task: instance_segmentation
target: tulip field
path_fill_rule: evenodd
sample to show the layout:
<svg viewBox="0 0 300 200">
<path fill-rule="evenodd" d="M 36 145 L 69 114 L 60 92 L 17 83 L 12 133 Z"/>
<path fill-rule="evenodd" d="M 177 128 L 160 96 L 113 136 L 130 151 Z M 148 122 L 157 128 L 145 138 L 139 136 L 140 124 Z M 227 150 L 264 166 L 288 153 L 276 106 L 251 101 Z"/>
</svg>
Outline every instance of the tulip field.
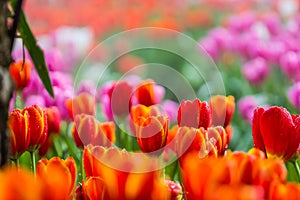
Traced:
<svg viewBox="0 0 300 200">
<path fill-rule="evenodd" d="M 138 1 L 104 0 L 70 1 L 62 0 L 32 1 L 6 0 L 4 6 L 6 15 L 0 14 L 0 58 L 2 54 L 1 24 L 2 16 L 7 25 L 11 43 L 9 67 L 4 68 L 0 60 L 0 95 L 6 92 L 10 98 L 6 106 L 0 98 L 0 108 L 7 108 L 8 113 L 1 111 L 0 138 L 0 200 L 202 200 L 298 200 L 300 196 L 300 0 L 189 0 Z M 2 78 L 3 69 L 8 71 L 9 79 Z M 13 83 L 10 91 L 9 82 Z"/>
</svg>

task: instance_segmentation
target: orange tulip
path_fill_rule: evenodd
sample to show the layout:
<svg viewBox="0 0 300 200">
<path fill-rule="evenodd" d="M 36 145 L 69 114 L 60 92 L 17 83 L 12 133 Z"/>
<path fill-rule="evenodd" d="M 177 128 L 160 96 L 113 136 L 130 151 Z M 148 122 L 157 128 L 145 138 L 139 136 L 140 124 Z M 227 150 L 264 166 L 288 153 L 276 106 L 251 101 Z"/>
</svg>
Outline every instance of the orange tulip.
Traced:
<svg viewBox="0 0 300 200">
<path fill-rule="evenodd" d="M 225 152 L 228 146 L 229 142 L 228 138 L 229 138 L 228 134 L 222 126 L 218 126 L 216 127 L 212 127 L 208 128 L 207 133 L 208 140 L 216 147 L 219 156 L 220 155 L 224 155 Z"/>
<path fill-rule="evenodd" d="M 69 113 L 70 117 L 74 120 L 75 116 L 82 113 L 90 115 L 95 115 L 96 111 L 96 105 L 95 98 L 90 95 L 90 94 L 83 92 L 84 93 L 80 93 L 79 95 L 72 99 L 67 99 L 65 103 Z"/>
<path fill-rule="evenodd" d="M 40 160 L 37 164 L 37 176 L 43 183 L 43 199 L 63 200 L 67 200 L 71 198 L 74 187 L 76 180 L 76 165 L 74 159 L 71 157 L 69 157 L 65 160 L 63 160 L 58 157 L 54 157 L 49 160 L 45 159 Z"/>
<path fill-rule="evenodd" d="M 170 193 L 165 185 L 159 176 L 158 165 L 158 160 L 140 153 L 129 153 L 125 150 L 121 150 L 114 148 L 110 148 L 106 149 L 102 147 L 89 145 L 84 150 L 83 156 L 84 166 L 87 178 L 92 177 L 98 177 L 103 181 L 105 190 L 103 199 L 110 200 L 125 199 L 169 199 Z M 90 191 L 91 194 L 98 194 L 101 192 L 94 191 Z M 98 190 L 94 186 L 93 190 Z"/>
<path fill-rule="evenodd" d="M 151 116 L 155 116 L 162 115 L 162 113 L 157 106 L 154 105 L 152 106 L 147 107 L 147 106 L 141 104 L 137 104 L 139 105 L 133 106 L 131 107 L 129 123 L 131 130 L 135 136 L 137 134 L 138 122 L 140 119 L 141 118 L 148 118 Z"/>
<path fill-rule="evenodd" d="M 181 166 L 182 181 L 185 199 L 218 199 L 220 194 L 222 194 L 222 199 L 267 199 L 272 191 L 272 185 L 275 183 L 284 183 L 287 176 L 287 172 L 283 161 L 278 159 L 265 159 L 262 153 L 252 149 L 248 153 L 240 152 L 228 153 L 227 156 L 217 158 L 209 157 L 202 160 L 197 152 L 191 153 L 189 155 L 185 156 L 183 161 L 185 164 Z"/>
<path fill-rule="evenodd" d="M 17 89 L 22 89 L 27 86 L 28 83 L 30 79 L 31 69 L 31 64 L 29 60 L 20 60 L 20 61 L 12 63 L 10 66 L 9 71 L 11 76 L 15 83 Z"/>
<path fill-rule="evenodd" d="M 186 156 L 192 153 L 198 153 L 198 155 L 202 158 L 209 156 L 217 157 L 218 153 L 218 151 L 217 146 L 208 139 L 208 135 L 207 131 L 203 128 L 198 129 L 189 127 L 180 127 L 178 130 L 176 138 L 176 143 L 177 155 L 179 158 L 180 164 L 183 165 L 184 163 L 183 161 Z"/>
<path fill-rule="evenodd" d="M 269 199 L 276 200 L 284 200 L 288 198 L 289 199 L 300 199 L 300 185 L 295 183 L 288 183 L 284 184 L 279 182 L 280 183 L 273 183 L 271 187 L 270 192 Z"/>
<path fill-rule="evenodd" d="M 47 117 L 46 113 L 44 109 L 37 105 L 31 105 L 33 106 L 25 107 L 22 112 L 28 112 L 28 124 L 30 139 L 28 151 L 35 151 L 41 145 L 46 141 L 48 134 L 48 130 Z"/>
<path fill-rule="evenodd" d="M 202 127 L 206 130 L 210 125 L 211 121 L 211 117 L 210 108 L 207 102 L 202 102 L 198 99 L 193 100 L 195 101 L 182 101 L 179 108 L 178 113 L 178 118 L 177 116 L 178 121 L 178 125 L 181 127 L 185 126 L 189 127 L 198 128 Z"/>
<path fill-rule="evenodd" d="M 43 199 L 42 196 L 42 182 L 36 179 L 32 173 L 22 168 L 8 167 L 9 168 L 2 169 L 0 172 L 0 199 L 3 200 L 39 200 Z"/>
<path fill-rule="evenodd" d="M 95 145 L 106 146 L 108 147 L 112 145 L 115 140 L 115 126 L 113 122 L 109 122 L 101 123 L 93 116 L 84 114 L 80 114 L 76 116 L 75 121 L 72 128 L 72 134 L 77 147 L 82 148 L 86 145 L 90 144 Z"/>
<path fill-rule="evenodd" d="M 266 110 L 259 108 L 255 109 L 253 119 L 252 130 L 252 134 L 254 143 L 254 147 L 258 148 L 264 152 L 265 152 L 268 158 L 275 157 L 279 157 L 285 161 L 287 161 L 296 153 L 300 143 L 300 116 L 292 116 L 286 109 L 282 107 L 278 107 L 274 106 Z"/>
<path fill-rule="evenodd" d="M 230 122 L 235 110 L 235 106 L 234 97 L 232 96 L 227 96 L 227 97 L 219 95 L 215 95 L 217 96 L 212 96 L 210 100 L 210 104 L 212 119 L 212 125 L 215 126 L 220 126 L 227 127 L 227 124 L 228 126 Z"/>
<path fill-rule="evenodd" d="M 23 111 L 19 109 L 16 109 L 11 112 L 8 119 L 8 127 L 10 131 L 11 135 L 10 136 L 11 156 L 12 160 L 17 158 L 28 149 L 30 140 L 29 127 L 28 111 Z"/>
<path fill-rule="evenodd" d="M 84 200 L 100 200 L 104 198 L 105 188 L 105 187 L 104 183 L 102 179 L 98 177 L 89 177 L 86 181 L 82 183 L 82 193 L 83 191 Z"/>
</svg>

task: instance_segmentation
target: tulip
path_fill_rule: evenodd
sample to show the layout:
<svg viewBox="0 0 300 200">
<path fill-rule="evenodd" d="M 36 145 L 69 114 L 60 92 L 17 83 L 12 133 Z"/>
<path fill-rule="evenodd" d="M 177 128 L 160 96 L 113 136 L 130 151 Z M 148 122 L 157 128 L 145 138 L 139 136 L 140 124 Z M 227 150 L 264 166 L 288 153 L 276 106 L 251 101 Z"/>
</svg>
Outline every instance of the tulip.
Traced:
<svg viewBox="0 0 300 200">
<path fill-rule="evenodd" d="M 63 160 L 58 157 L 54 157 L 49 160 L 45 159 L 40 160 L 37 164 L 37 178 L 43 182 L 43 199 L 66 199 L 64 200 L 70 199 L 73 191 L 76 180 L 76 164 L 73 158 L 71 157 L 66 158 L 66 160 Z M 50 191 L 56 191 L 54 192 L 48 192 Z"/>
<path fill-rule="evenodd" d="M 279 182 L 280 183 L 275 183 L 271 186 L 269 199 L 282 200 L 288 199 L 286 198 L 288 197 L 290 199 L 300 199 L 300 185 L 295 183 L 288 183 L 284 184 Z"/>
<path fill-rule="evenodd" d="M 107 149 L 97 146 L 88 145 L 84 150 L 83 155 L 84 168 L 88 179 L 91 177 L 98 177 L 103 181 L 105 189 L 104 199 L 111 200 L 123 199 L 127 200 L 134 199 L 169 199 L 170 193 L 165 185 L 159 176 L 158 165 L 158 160 L 154 157 L 149 157 L 139 153 L 130 153 L 125 150 L 121 150 L 111 147 Z M 90 194 L 100 194 L 102 187 L 96 188 L 89 187 L 95 191 L 89 191 Z M 96 184 L 100 183 L 99 179 L 92 181 Z"/>
<path fill-rule="evenodd" d="M 12 78 L 15 83 L 17 89 L 22 89 L 27 86 L 30 79 L 31 69 L 31 64 L 29 60 L 20 60 L 20 61 L 13 63 L 10 66 L 9 71 Z"/>
<path fill-rule="evenodd" d="M 145 118 L 141 117 L 137 122 L 137 141 L 141 149 L 144 153 L 155 153 L 153 154 L 158 155 L 163 152 L 162 151 L 166 144 L 168 132 L 168 118 L 163 116 L 152 116 Z"/>
<path fill-rule="evenodd" d="M 219 156 L 223 156 L 225 154 L 225 150 L 227 149 L 229 142 L 229 136 L 225 129 L 223 127 L 219 126 L 215 127 L 212 127 L 208 128 L 207 132 L 208 140 L 215 146 Z"/>
<path fill-rule="evenodd" d="M 226 96 L 217 95 L 216 96 L 212 96 L 210 100 L 210 104 L 212 120 L 212 125 L 215 126 L 221 126 L 226 127 L 230 122 L 235 110 L 235 106 L 234 97 L 232 96 L 224 97 Z"/>
<path fill-rule="evenodd" d="M 35 178 L 34 175 L 27 170 L 22 168 L 8 167 L 0 170 L 0 180 L 1 178 L 0 187 L 0 199 L 3 200 L 39 200 L 43 199 L 42 196 L 42 185 L 43 183 Z"/>
<path fill-rule="evenodd" d="M 16 109 L 11 112 L 8 119 L 8 127 L 10 131 L 11 135 L 10 136 L 11 156 L 12 160 L 17 158 L 28 149 L 30 140 L 29 127 L 28 111 L 23 111 L 19 109 Z"/>
<path fill-rule="evenodd" d="M 162 98 L 164 94 L 164 88 L 155 84 L 155 82 L 151 80 L 146 80 L 138 85 L 135 91 L 135 96 L 138 104 L 141 104 L 147 106 L 151 106 L 156 104 L 159 103 Z"/>
<path fill-rule="evenodd" d="M 82 188 L 84 199 L 85 200 L 95 200 L 99 199 L 99 200 L 103 199 L 105 191 L 105 187 L 104 183 L 102 179 L 98 177 L 89 177 L 84 183 L 83 181 Z"/>
<path fill-rule="evenodd" d="M 287 96 L 288 95 L 289 100 L 293 106 L 295 106 L 299 111 L 300 109 L 300 102 L 298 98 L 300 95 L 300 82 L 295 82 L 297 83 L 293 83 L 295 84 L 289 88 L 288 92 Z"/>
<path fill-rule="evenodd" d="M 176 147 L 177 155 L 179 158 L 180 165 L 183 165 L 184 163 L 183 161 L 186 156 L 190 154 L 197 153 L 200 158 L 204 158 L 208 156 L 210 156 L 217 157 L 218 153 L 217 146 L 211 142 L 216 140 L 209 140 L 207 131 L 203 128 L 198 129 L 189 127 L 180 127 L 177 132 L 177 134 L 175 138 L 176 140 Z"/>
<path fill-rule="evenodd" d="M 207 102 L 202 102 L 198 99 L 193 100 L 195 101 L 182 101 L 179 108 L 178 113 L 178 125 L 181 127 L 185 126 L 189 127 L 198 128 L 202 127 L 206 130 L 210 125 L 211 121 L 211 117 L 210 108 Z"/>
<path fill-rule="evenodd" d="M 266 110 L 262 108 L 256 108 L 254 112 L 253 122 L 252 129 L 252 134 L 255 147 L 266 153 L 267 158 L 278 157 L 286 161 L 290 160 L 292 156 L 296 153 L 300 143 L 300 125 L 299 127 L 300 120 L 299 116 L 292 116 L 285 108 L 281 107 L 273 106 Z"/>
<path fill-rule="evenodd" d="M 147 107 L 147 106 L 141 104 L 137 104 L 139 105 L 133 106 L 131 107 L 129 123 L 131 129 L 134 135 L 138 134 L 137 133 L 137 129 L 138 127 L 137 123 L 139 120 L 139 118 L 148 118 L 151 116 L 155 116 L 162 115 L 162 113 L 159 108 L 159 107 L 155 105 Z"/>
<path fill-rule="evenodd" d="M 70 116 L 74 121 L 75 116 L 82 113 L 90 115 L 95 115 L 96 111 L 96 105 L 94 97 L 93 97 L 87 93 L 83 92 L 84 93 L 80 93 L 79 95 L 72 99 L 67 99 L 65 102 L 67 108 Z"/>
<path fill-rule="evenodd" d="M 262 83 L 265 79 L 269 73 L 269 68 L 267 62 L 264 58 L 260 57 L 258 57 L 254 59 L 245 63 L 242 68 L 243 74 L 250 83 L 258 85 Z"/>
<path fill-rule="evenodd" d="M 48 134 L 54 133 L 58 134 L 60 131 L 60 126 L 61 118 L 60 113 L 57 107 L 53 106 L 52 107 L 46 108 L 45 109 L 47 116 L 48 132 Z"/>
<path fill-rule="evenodd" d="M 75 117 L 75 122 L 73 125 L 72 130 L 72 134 L 77 147 L 82 149 L 85 145 L 91 144 L 95 145 L 106 146 L 108 147 L 112 145 L 112 144 L 115 140 L 115 126 L 113 122 L 109 122 L 101 123 L 100 122 L 96 120 L 94 116 L 84 114 L 80 114 Z"/>
<path fill-rule="evenodd" d="M 28 124 L 30 140 L 28 150 L 32 152 L 36 150 L 41 145 L 46 141 L 48 135 L 48 131 L 47 116 L 45 110 L 40 107 L 37 105 L 32 105 L 34 106 L 25 107 L 22 112 L 28 112 Z"/>
</svg>

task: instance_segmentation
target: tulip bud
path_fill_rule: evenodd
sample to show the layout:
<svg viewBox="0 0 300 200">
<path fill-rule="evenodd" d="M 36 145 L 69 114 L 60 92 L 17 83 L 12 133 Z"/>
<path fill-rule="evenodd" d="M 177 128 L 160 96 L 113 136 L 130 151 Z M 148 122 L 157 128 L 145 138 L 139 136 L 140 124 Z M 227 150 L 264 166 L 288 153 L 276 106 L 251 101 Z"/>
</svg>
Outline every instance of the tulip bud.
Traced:
<svg viewBox="0 0 300 200">
<path fill-rule="evenodd" d="M 178 113 L 178 125 L 181 127 L 185 126 L 189 127 L 198 128 L 202 127 L 206 129 L 210 126 L 211 120 L 211 115 L 209 106 L 207 102 L 202 102 L 198 99 L 193 100 L 195 101 L 182 101 L 179 108 Z"/>
<path fill-rule="evenodd" d="M 25 107 L 23 111 L 24 112 L 28 112 L 28 125 L 30 138 L 29 147 L 28 151 L 35 151 L 41 145 L 46 141 L 48 135 L 48 131 L 47 116 L 45 110 L 41 108 L 41 107 L 37 105 L 32 105 L 34 106 Z"/>
<path fill-rule="evenodd" d="M 235 106 L 234 97 L 232 96 L 224 97 L 226 96 L 217 95 L 216 96 L 212 96 L 210 101 L 210 105 L 212 116 L 212 125 L 215 126 L 221 126 L 226 127 L 230 122 L 235 110 Z"/>
<path fill-rule="evenodd" d="M 30 79 L 31 69 L 31 64 L 29 60 L 21 60 L 17 62 L 11 64 L 9 69 L 11 76 L 15 83 L 17 89 L 22 89 L 27 86 L 28 83 Z"/>
<path fill-rule="evenodd" d="M 13 159 L 17 158 L 28 149 L 30 140 L 29 127 L 28 111 L 23 111 L 19 109 L 16 109 L 11 112 L 8 119 L 8 127 L 10 131 L 11 135 L 10 136 L 11 154 L 11 158 Z"/>
<path fill-rule="evenodd" d="M 45 108 L 45 110 L 47 114 L 48 131 L 48 134 L 54 133 L 58 134 L 60 131 L 60 126 L 61 118 L 60 113 L 57 107 L 53 106 L 54 107 Z"/>
</svg>

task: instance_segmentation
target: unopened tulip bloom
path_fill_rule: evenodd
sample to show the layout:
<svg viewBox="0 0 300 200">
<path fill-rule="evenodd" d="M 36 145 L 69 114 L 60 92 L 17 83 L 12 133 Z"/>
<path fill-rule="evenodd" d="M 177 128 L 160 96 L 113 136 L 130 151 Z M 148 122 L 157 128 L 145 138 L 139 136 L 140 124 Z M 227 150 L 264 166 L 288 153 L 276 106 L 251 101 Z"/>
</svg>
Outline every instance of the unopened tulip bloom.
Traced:
<svg viewBox="0 0 300 200">
<path fill-rule="evenodd" d="M 208 103 L 204 101 L 202 102 L 198 99 L 193 100 L 195 101 L 188 101 L 190 100 L 182 101 L 181 103 L 178 110 L 178 117 L 177 115 L 178 125 L 181 127 L 187 126 L 188 127 L 198 128 L 202 127 L 206 129 L 210 126 L 211 120 L 211 113 L 210 108 Z"/>
<path fill-rule="evenodd" d="M 17 89 L 22 89 L 27 86 L 28 83 L 30 79 L 31 69 L 31 64 L 29 60 L 20 60 L 20 61 L 12 63 L 10 66 L 9 70 L 12 78 L 14 81 Z"/>
<path fill-rule="evenodd" d="M 11 112 L 8 119 L 8 127 L 10 131 L 11 135 L 10 136 L 11 156 L 13 159 L 17 158 L 28 149 L 30 140 L 29 127 L 28 111 L 23 111 L 19 109 L 16 109 Z"/>
<path fill-rule="evenodd" d="M 296 153 L 300 143 L 300 125 L 299 127 L 300 120 L 299 116 L 295 115 L 291 115 L 285 108 L 281 107 L 273 106 L 268 109 L 260 108 L 256 108 L 254 112 L 253 122 L 252 127 L 252 134 L 254 143 L 254 147 L 258 148 L 266 153 L 267 157 L 278 157 L 286 161 L 287 161 Z"/>
<path fill-rule="evenodd" d="M 146 80 L 138 85 L 136 88 L 135 93 L 135 97 L 138 104 L 141 104 L 147 106 L 151 106 L 156 104 L 159 103 L 162 98 L 164 94 L 164 88 L 155 84 L 155 82 L 151 80 Z"/>
<path fill-rule="evenodd" d="M 229 96 L 215 95 L 216 96 L 212 96 L 210 100 L 210 107 L 212 114 L 212 125 L 215 126 L 221 126 L 225 127 L 228 126 L 233 116 L 235 109 L 235 103 L 234 98 L 233 96 Z"/>
<path fill-rule="evenodd" d="M 48 131 L 49 134 L 54 133 L 58 134 L 60 132 L 60 128 L 61 118 L 60 113 L 57 107 L 53 106 L 52 107 L 46 108 L 45 109 L 47 115 Z"/>
<path fill-rule="evenodd" d="M 33 151 L 35 150 L 46 141 L 48 134 L 48 130 L 47 117 L 46 113 L 44 109 L 37 105 L 32 105 L 34 106 L 25 107 L 22 112 L 28 112 L 28 123 L 30 139 L 28 151 Z"/>
</svg>

